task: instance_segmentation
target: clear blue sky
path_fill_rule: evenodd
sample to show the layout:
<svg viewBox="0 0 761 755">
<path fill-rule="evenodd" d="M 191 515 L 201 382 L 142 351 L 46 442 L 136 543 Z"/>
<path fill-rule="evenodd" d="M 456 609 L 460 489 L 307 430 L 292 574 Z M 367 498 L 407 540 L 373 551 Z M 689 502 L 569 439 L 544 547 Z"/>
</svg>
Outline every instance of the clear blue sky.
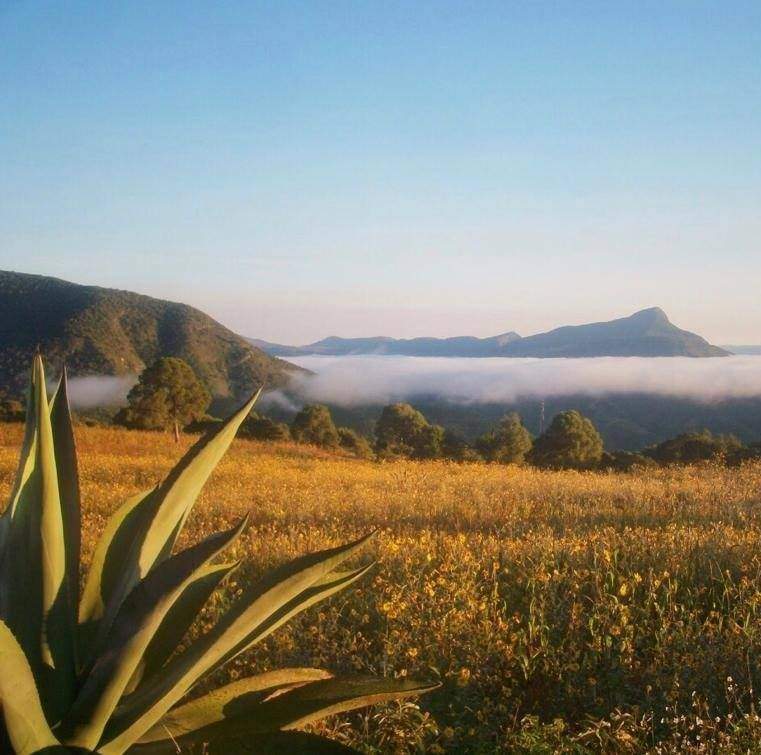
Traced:
<svg viewBox="0 0 761 755">
<path fill-rule="evenodd" d="M 514 329 L 526 334 L 560 324 L 605 319 L 657 303 L 678 323 L 719 342 L 761 342 L 761 2 L 747 2 L 443 2 L 193 2 L 0 0 L 0 267 L 125 288 L 196 304 L 245 335 L 301 343 L 327 335 L 484 335 Z"/>
</svg>

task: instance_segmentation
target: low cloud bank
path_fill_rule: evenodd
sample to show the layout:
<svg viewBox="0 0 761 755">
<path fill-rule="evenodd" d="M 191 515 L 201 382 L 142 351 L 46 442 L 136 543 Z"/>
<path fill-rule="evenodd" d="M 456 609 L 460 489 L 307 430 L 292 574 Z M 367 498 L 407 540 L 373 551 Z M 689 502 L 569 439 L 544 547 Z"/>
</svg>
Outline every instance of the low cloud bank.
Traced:
<svg viewBox="0 0 761 755">
<path fill-rule="evenodd" d="M 75 409 L 89 409 L 97 407 L 123 406 L 127 403 L 126 398 L 129 391 L 138 379 L 133 375 L 125 376 L 95 376 L 75 377 L 68 379 L 68 391 L 71 404 Z"/>
<path fill-rule="evenodd" d="M 612 357 L 579 359 L 431 358 L 388 356 L 346 356 L 340 357 L 306 356 L 289 360 L 314 372 L 314 376 L 297 376 L 292 385 L 305 402 L 325 402 L 347 407 L 373 403 L 389 403 L 423 395 L 438 397 L 459 403 L 510 403 L 519 399 L 571 395 L 639 394 L 644 393 L 679 397 L 705 401 L 761 396 L 761 356 L 734 356 L 722 358 L 626 358 Z"/>
</svg>

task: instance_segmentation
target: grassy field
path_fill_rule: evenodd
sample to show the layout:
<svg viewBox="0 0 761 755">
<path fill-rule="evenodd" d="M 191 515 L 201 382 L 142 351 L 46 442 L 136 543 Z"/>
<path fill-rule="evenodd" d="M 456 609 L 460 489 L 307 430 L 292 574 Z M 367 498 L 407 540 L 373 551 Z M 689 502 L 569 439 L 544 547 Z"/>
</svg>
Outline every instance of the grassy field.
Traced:
<svg viewBox="0 0 761 755">
<path fill-rule="evenodd" d="M 381 532 L 366 556 L 379 559 L 375 571 L 356 588 L 304 614 L 217 675 L 214 684 L 256 670 L 286 665 L 318 665 L 335 671 L 439 678 L 443 688 L 415 704 L 394 705 L 331 721 L 320 730 L 369 752 L 698 752 L 761 752 L 761 723 L 755 714 L 761 681 L 761 466 L 688 468 L 627 475 L 556 473 L 483 464 L 362 462 L 303 447 L 237 441 L 194 509 L 182 539 L 183 546 L 251 511 L 252 525 L 236 549 L 244 565 L 206 611 L 205 623 L 233 600 L 239 584 L 290 557 L 343 542 L 377 527 Z M 110 512 L 129 495 L 157 482 L 192 438 L 175 445 L 167 435 L 81 427 L 77 431 L 83 488 L 86 562 Z M 7 498 L 17 458 L 21 426 L 0 425 L 0 493 Z"/>
</svg>

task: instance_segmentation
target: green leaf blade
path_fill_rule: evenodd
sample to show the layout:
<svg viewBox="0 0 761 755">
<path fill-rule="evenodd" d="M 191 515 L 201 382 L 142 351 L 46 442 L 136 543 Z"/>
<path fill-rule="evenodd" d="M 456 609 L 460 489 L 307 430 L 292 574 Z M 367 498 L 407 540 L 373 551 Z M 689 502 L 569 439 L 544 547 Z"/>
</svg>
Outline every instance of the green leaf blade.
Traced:
<svg viewBox="0 0 761 755">
<path fill-rule="evenodd" d="M 10 741 L 16 755 L 30 755 L 48 747 L 56 746 L 58 741 L 51 731 L 45 716 L 32 671 L 21 647 L 5 623 L 0 622 L 0 666 L 3 670 L 0 674 L 0 703 Z"/>
<path fill-rule="evenodd" d="M 98 648 L 93 666 L 86 674 L 84 683 L 67 718 L 64 733 L 68 744 L 95 749 L 107 723 L 140 663 L 153 637 L 177 599 L 197 577 L 200 570 L 232 543 L 241 533 L 247 522 L 246 518 L 230 530 L 214 535 L 165 561 L 138 584 L 123 603 L 102 645 Z"/>
</svg>

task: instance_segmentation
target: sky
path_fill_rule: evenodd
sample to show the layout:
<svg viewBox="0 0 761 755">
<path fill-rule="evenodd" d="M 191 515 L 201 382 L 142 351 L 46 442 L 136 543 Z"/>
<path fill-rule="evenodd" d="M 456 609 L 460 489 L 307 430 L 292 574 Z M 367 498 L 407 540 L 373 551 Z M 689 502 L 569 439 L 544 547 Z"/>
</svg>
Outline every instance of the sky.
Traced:
<svg viewBox="0 0 761 755">
<path fill-rule="evenodd" d="M 526 335 L 560 325 L 610 319 L 649 306 L 662 306 L 674 322 L 719 343 L 761 343 L 761 2 L 583 2 L 408 2 L 381 1 L 233 2 L 0 0 L 0 267 L 141 292 L 194 304 L 244 335 L 287 343 L 306 343 L 330 335 L 354 336 L 487 335 L 513 330 Z"/>
</svg>

